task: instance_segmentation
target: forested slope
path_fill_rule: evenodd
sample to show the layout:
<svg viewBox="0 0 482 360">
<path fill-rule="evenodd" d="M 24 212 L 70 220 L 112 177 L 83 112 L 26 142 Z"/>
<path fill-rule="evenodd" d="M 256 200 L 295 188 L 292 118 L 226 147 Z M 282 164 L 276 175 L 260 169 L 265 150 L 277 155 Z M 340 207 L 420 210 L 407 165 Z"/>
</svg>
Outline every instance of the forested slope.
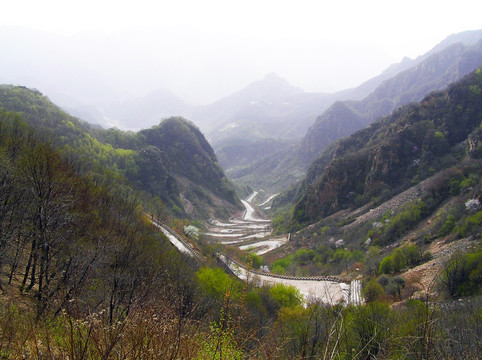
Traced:
<svg viewBox="0 0 482 360">
<path fill-rule="evenodd" d="M 140 215 L 135 194 L 129 191 L 113 194 L 109 183 L 97 183 L 95 179 L 78 175 L 73 164 L 68 162 L 44 139 L 40 139 L 32 128 L 25 123 L 18 114 L 0 110 L 0 259 L 1 281 L 17 286 L 25 294 L 34 294 L 39 315 L 59 311 L 71 298 L 82 302 L 86 308 L 107 308 L 110 321 L 128 314 L 130 307 L 149 293 L 152 286 L 160 286 L 161 274 L 170 264 L 169 246 L 165 238 L 153 230 Z"/>
<path fill-rule="evenodd" d="M 336 103 L 321 115 L 307 132 L 302 142 L 300 153 L 302 158 L 310 162 L 317 158 L 328 144 L 343 136 L 347 136 L 358 130 L 367 126 L 373 121 L 382 116 L 386 116 L 399 107 L 414 101 L 419 101 L 429 92 L 446 87 L 450 83 L 473 71 L 481 65 L 482 51 L 482 41 L 472 45 L 465 45 L 461 43 L 454 44 L 438 52 L 434 53 L 419 64 L 398 74 L 392 78 L 384 81 L 368 96 L 360 101 L 347 101 Z"/>
<path fill-rule="evenodd" d="M 296 218 L 301 221 L 311 221 L 326 216 L 346 207 L 363 205 L 373 198 L 398 192 L 421 180 L 439 171 L 457 164 L 465 158 L 480 158 L 480 125 L 482 117 L 482 75 L 479 69 L 463 80 L 450 86 L 447 90 L 429 94 L 420 104 L 412 104 L 401 108 L 389 117 L 380 120 L 338 143 L 335 150 L 325 153 L 330 159 L 321 158 L 317 161 L 327 164 L 315 182 L 309 186 L 306 194 L 296 207 Z"/>
<path fill-rule="evenodd" d="M 230 213 L 237 211 L 240 206 L 233 187 L 226 179 L 211 148 L 197 128 L 183 118 L 173 118 L 160 125 L 139 133 L 125 132 L 114 129 L 96 129 L 62 111 L 39 92 L 22 87 L 3 85 L 0 89 L 0 107 L 6 110 L 19 112 L 28 124 L 32 125 L 43 137 L 51 139 L 53 145 L 60 150 L 62 154 L 94 177 L 100 173 L 103 178 L 107 177 L 119 187 L 134 188 L 142 193 L 146 193 L 145 198 L 156 197 L 164 203 L 165 210 L 178 217 L 194 216 L 199 217 L 212 217 L 216 212 L 219 217 L 229 217 Z"/>
</svg>

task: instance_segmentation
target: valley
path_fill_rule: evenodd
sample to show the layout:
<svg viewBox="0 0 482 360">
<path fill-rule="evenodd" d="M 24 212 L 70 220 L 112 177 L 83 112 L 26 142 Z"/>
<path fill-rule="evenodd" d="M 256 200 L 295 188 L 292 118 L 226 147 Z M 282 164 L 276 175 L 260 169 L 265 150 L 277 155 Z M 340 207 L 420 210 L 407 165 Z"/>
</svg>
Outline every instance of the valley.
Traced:
<svg viewBox="0 0 482 360">
<path fill-rule="evenodd" d="M 18 85 L 0 85 L 0 357 L 7 359 L 254 359 L 479 359 L 482 329 L 482 185 L 482 29 L 454 34 L 415 59 L 406 58 L 355 88 L 330 93 L 307 92 L 273 73 L 211 104 L 192 106 L 165 88 L 134 99 L 128 93 L 97 104 L 83 104 L 71 97 L 79 110 L 91 105 L 100 121 L 108 119 L 135 132 L 93 125 L 66 112 L 38 90 Z M 93 98 L 103 88 L 100 78 L 98 89 L 91 89 Z"/>
<path fill-rule="evenodd" d="M 306 303 L 320 301 L 324 303 L 334 305 L 339 303 L 352 304 L 356 305 L 362 303 L 360 280 L 353 280 L 349 285 L 334 277 L 304 277 L 282 276 L 273 274 L 266 270 L 258 271 L 249 268 L 230 257 L 217 252 L 217 258 L 236 276 L 243 281 L 261 286 L 272 286 L 278 284 L 292 286 L 300 291 Z M 254 215 L 261 213 L 252 203 L 257 194 L 256 190 L 242 202 L 245 208 L 242 219 L 231 218 L 228 224 L 211 218 L 210 223 L 214 226 L 208 226 L 208 232 L 203 235 L 212 243 L 238 247 L 240 250 L 253 251 L 258 255 L 265 254 L 285 244 L 289 241 L 290 234 L 270 238 L 270 221 Z M 167 226 L 156 221 L 151 216 L 151 221 L 166 235 L 169 240 L 179 251 L 192 257 L 203 258 L 200 254 L 189 244 Z M 252 239 L 265 239 L 253 242 Z"/>
</svg>

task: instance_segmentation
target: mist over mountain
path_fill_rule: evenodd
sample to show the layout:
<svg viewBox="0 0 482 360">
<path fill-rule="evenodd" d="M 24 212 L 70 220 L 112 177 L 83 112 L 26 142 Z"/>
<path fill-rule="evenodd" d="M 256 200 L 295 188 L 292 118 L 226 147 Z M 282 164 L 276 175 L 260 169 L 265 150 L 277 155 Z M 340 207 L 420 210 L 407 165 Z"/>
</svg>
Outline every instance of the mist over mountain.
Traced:
<svg viewBox="0 0 482 360">
<path fill-rule="evenodd" d="M 123 101 L 115 101 L 110 103 L 103 109 L 104 117 L 104 124 L 132 130 L 138 130 L 149 127 L 158 123 L 163 118 L 174 116 L 183 115 L 190 113 L 191 106 L 187 104 L 180 98 L 168 90 L 164 89 L 160 89 L 142 97 L 130 98 Z"/>
<path fill-rule="evenodd" d="M 0 106 L 0 352 L 3 359 L 277 359 L 480 359 L 482 276 L 482 29 L 451 35 L 423 55 L 383 68 L 400 57 L 402 50 L 422 49 L 441 33 L 477 24 L 480 4 L 455 3 L 448 6 L 434 2 L 379 3 L 372 7 L 362 2 L 160 2 L 98 2 L 92 0 L 77 4 L 55 1 L 5 2 L 2 6 L 2 23 L 31 24 L 32 28 L 55 29 L 63 36 L 12 27 L 0 27 L 0 83 Z M 354 88 L 328 93 L 323 89 L 340 89 L 362 83 Z"/>
<path fill-rule="evenodd" d="M 475 31 L 453 36 L 447 41 L 441 42 L 449 47 L 437 46 L 438 52 L 433 50 L 418 58 L 416 65 L 398 73 L 392 77 L 383 81 L 385 75 L 373 80 L 368 81 L 369 86 L 362 84 L 359 88 L 367 90 L 376 83 L 380 84 L 361 101 L 347 100 L 336 102 L 323 112 L 309 129 L 299 144 L 295 144 L 291 149 L 282 149 L 283 154 L 278 153 L 261 158 L 254 159 L 253 163 L 242 169 L 226 167 L 228 173 L 235 182 L 245 185 L 253 182 L 266 189 L 273 183 L 273 179 L 285 179 L 282 184 L 287 186 L 300 179 L 312 161 L 318 157 L 329 144 L 338 139 L 365 127 L 380 116 L 387 115 L 398 107 L 413 101 L 419 100 L 428 92 L 445 87 L 451 82 L 459 79 L 482 64 L 482 52 L 480 40 L 474 43 L 474 39 L 482 37 L 482 31 Z M 401 70 L 412 61 L 405 60 L 400 66 L 393 66 L 390 71 Z M 347 90 L 343 97 L 362 93 L 357 89 Z M 461 43 L 452 43 L 458 39 L 464 42 L 467 38 L 468 46 Z"/>
<path fill-rule="evenodd" d="M 480 147 L 479 143 L 481 119 L 481 72 L 480 68 L 460 81 L 450 86 L 446 90 L 433 93 L 425 97 L 421 103 L 404 106 L 388 117 L 380 119 L 367 128 L 359 131 L 347 138 L 341 140 L 334 146 L 334 150 L 326 153 L 311 166 L 315 167 L 317 161 L 326 165 L 319 167 L 320 173 L 313 182 L 307 185 L 306 194 L 296 205 L 295 213 L 299 221 L 312 221 L 327 216 L 347 207 L 363 205 L 376 197 L 393 196 L 435 173 L 455 165 L 466 157 L 480 158 Z"/>
<path fill-rule="evenodd" d="M 203 129 L 215 148 L 219 145 L 235 139 L 261 139 L 265 138 L 282 139 L 290 139 L 301 137 L 312 122 L 314 117 L 331 102 L 334 95 L 328 94 L 305 93 L 302 89 L 290 85 L 288 81 L 274 74 L 269 74 L 263 79 L 253 83 L 241 90 L 212 104 L 196 109 L 192 115 L 192 119 Z"/>
<path fill-rule="evenodd" d="M 95 106 L 102 111 L 112 102 L 122 102 L 128 99 L 142 97 L 159 89 L 167 89 L 181 97 L 185 102 L 195 104 L 208 104 L 228 95 L 270 72 L 279 70 L 270 59 L 281 59 L 277 55 L 284 48 L 276 48 L 269 52 L 269 59 L 260 59 L 258 45 L 220 34 L 213 38 L 213 34 L 194 31 L 188 27 L 135 28 L 109 33 L 91 31 L 65 36 L 18 27 L 0 27 L 0 46 L 2 53 L 0 77 L 5 82 L 37 88 L 48 95 L 62 107 Z M 238 49 L 232 43 L 241 41 L 244 50 Z"/>
<path fill-rule="evenodd" d="M 383 82 L 391 78 L 399 73 L 419 64 L 432 55 L 456 43 L 462 43 L 466 45 L 473 45 L 482 39 L 482 30 L 472 30 L 450 35 L 426 53 L 413 59 L 406 57 L 399 63 L 395 63 L 390 66 L 379 75 L 370 79 L 359 86 L 350 90 L 349 99 L 352 100 L 361 100 L 366 96 L 373 91 Z"/>
<path fill-rule="evenodd" d="M 142 66 L 136 69 L 127 67 L 125 77 L 115 77 L 115 73 L 122 64 L 109 57 L 100 57 L 97 69 L 88 66 L 86 55 L 94 50 L 102 54 L 108 37 L 85 34 L 70 38 L 19 30 L 8 36 L 2 27 L 3 34 L 0 38 L 0 44 L 4 49 L 15 48 L 0 59 L 1 69 L 0 76 L 15 82 L 23 80 L 45 91 L 49 97 L 69 112 L 94 124 L 136 130 L 157 125 L 161 119 L 174 115 L 181 115 L 191 120 L 199 127 L 213 147 L 219 160 L 230 178 L 242 185 L 255 185 L 265 189 L 275 184 L 278 191 L 303 178 L 310 161 L 316 158 L 330 142 L 364 127 L 378 116 L 385 115 L 401 104 L 418 99 L 430 90 L 440 88 L 476 67 L 480 53 L 456 44 L 461 42 L 471 47 L 481 35 L 481 30 L 452 35 L 425 54 L 413 60 L 406 58 L 400 63 L 391 66 L 378 76 L 368 80 L 358 87 L 331 94 L 306 92 L 276 74 L 272 73 L 240 90 L 209 105 L 192 106 L 169 90 L 169 84 L 158 83 L 154 90 L 144 95 L 132 95 L 139 92 L 141 79 L 136 86 L 128 87 L 126 81 L 143 71 Z M 131 60 L 134 54 L 127 54 L 120 44 L 114 42 L 114 50 Z M 448 52 L 432 59 L 431 65 L 425 62 L 442 51 Z M 145 71 L 153 64 L 146 58 Z M 409 71 L 404 78 L 395 76 Z M 111 69 L 100 73 L 99 69 L 107 67 Z M 334 105 L 325 112 L 335 101 L 345 101 Z M 150 81 L 151 87 L 156 80 L 154 76 Z M 29 44 L 18 49 L 17 44 Z M 146 33 L 145 42 L 152 36 Z M 181 74 L 178 81 L 184 81 Z"/>
<path fill-rule="evenodd" d="M 386 115 L 399 106 L 410 102 L 419 100 L 430 91 L 442 88 L 480 66 L 482 57 L 482 42 L 480 41 L 472 45 L 465 45 L 461 43 L 454 44 L 430 55 L 417 65 L 402 72 L 390 79 L 386 80 L 381 84 L 368 96 L 360 102 L 349 101 L 342 104 L 337 104 L 318 117 L 314 125 L 310 128 L 302 142 L 301 152 L 303 157 L 311 160 L 319 156 L 325 147 L 331 142 L 342 136 L 350 135 L 354 130 L 361 129 L 380 116 Z M 482 36 L 481 31 L 477 35 Z"/>
</svg>

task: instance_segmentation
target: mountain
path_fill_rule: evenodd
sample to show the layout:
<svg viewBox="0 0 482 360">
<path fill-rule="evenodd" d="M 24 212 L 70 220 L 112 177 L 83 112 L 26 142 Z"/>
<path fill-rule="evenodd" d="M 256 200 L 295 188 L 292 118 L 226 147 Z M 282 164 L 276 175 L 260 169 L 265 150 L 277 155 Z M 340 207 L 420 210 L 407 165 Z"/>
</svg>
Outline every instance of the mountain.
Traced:
<svg viewBox="0 0 482 360">
<path fill-rule="evenodd" d="M 321 94 L 307 94 L 301 89 L 293 86 L 284 79 L 274 74 L 269 74 L 263 79 L 252 83 L 245 88 L 212 104 L 195 109 L 191 117 L 206 134 L 215 149 L 220 145 L 234 139 L 243 139 L 248 138 L 255 139 L 274 138 L 272 139 L 293 138 L 302 136 L 312 121 L 312 117 L 327 105 L 331 95 Z"/>
<path fill-rule="evenodd" d="M 304 135 L 314 116 L 318 115 L 329 105 L 336 101 L 347 100 L 360 100 L 365 98 L 385 81 L 394 77 L 400 73 L 421 63 L 431 56 L 459 42 L 471 47 L 482 38 L 482 30 L 475 30 L 452 35 L 440 43 L 427 53 L 413 60 L 406 58 L 397 64 L 393 64 L 381 74 L 363 83 L 358 87 L 331 94 L 306 93 L 300 89 L 294 88 L 285 80 L 274 74 L 267 75 L 265 79 L 254 83 L 242 90 L 213 104 L 204 107 L 193 114 L 192 118 L 204 129 L 216 150 L 219 140 L 225 138 L 234 138 L 236 133 L 241 133 L 246 129 L 243 135 L 261 126 L 259 122 L 266 121 L 268 125 L 276 125 L 276 128 L 268 128 L 269 138 L 295 138 Z M 293 118 L 294 126 L 286 128 L 283 120 L 284 116 Z M 277 123 L 270 123 L 268 118 L 275 118 Z M 277 108 L 281 103 L 285 108 Z"/>
<path fill-rule="evenodd" d="M 472 30 L 454 34 L 449 36 L 431 49 L 430 51 L 413 59 L 406 57 L 399 63 L 393 64 L 390 66 L 379 75 L 365 82 L 359 86 L 348 91 L 349 93 L 348 98 L 351 100 L 361 100 L 367 96 L 386 80 L 387 80 L 406 70 L 419 64 L 432 55 L 447 48 L 452 45 L 459 43 L 462 43 L 469 46 L 479 42 L 482 37 L 482 30 Z"/>
<path fill-rule="evenodd" d="M 312 184 L 307 185 L 306 193 L 296 205 L 294 211 L 296 220 L 302 222 L 312 222 L 349 207 L 358 207 L 376 199 L 380 201 L 399 193 L 426 178 L 438 172 L 474 158 L 478 159 L 481 155 L 480 130 L 482 115 L 482 74 L 480 68 L 461 81 L 450 86 L 446 90 L 432 93 L 424 98 L 420 103 L 407 105 L 394 112 L 391 116 L 381 119 L 368 127 L 338 142 L 333 150 L 325 152 L 323 156 L 316 161 L 326 165 L 321 167 L 321 173 Z"/>
<path fill-rule="evenodd" d="M 16 86 L 2 85 L 0 89 L 0 108 L 20 113 L 26 122 L 40 134 L 51 139 L 56 147 L 60 149 L 64 156 L 79 164 L 85 172 L 90 172 L 101 181 L 108 180 L 121 186 L 133 188 L 152 197 L 160 197 L 167 211 L 179 217 L 194 216 L 198 218 L 208 218 L 213 216 L 226 217 L 240 209 L 241 205 L 232 186 L 226 178 L 216 159 L 214 152 L 201 133 L 194 125 L 181 118 L 171 118 L 152 128 L 137 133 L 125 132 L 115 129 L 96 129 L 64 112 L 38 91 Z"/>
<path fill-rule="evenodd" d="M 427 93 L 437 89 L 441 89 L 477 68 L 482 62 L 482 40 L 472 45 L 465 45 L 461 43 L 454 44 L 438 52 L 434 52 L 419 64 L 404 71 L 392 78 L 385 81 L 380 85 L 368 96 L 361 101 L 349 101 L 334 104 L 320 116 L 306 134 L 301 145 L 301 156 L 309 162 L 319 156 L 328 144 L 338 138 L 349 135 L 354 131 L 363 128 L 379 117 L 386 115 L 400 106 L 413 101 L 418 101 Z"/>
<path fill-rule="evenodd" d="M 333 94 L 307 93 L 300 89 L 291 85 L 284 79 L 274 74 L 268 74 L 264 79 L 255 82 L 235 93 L 212 104 L 195 109 L 190 117 L 203 131 L 212 145 L 220 162 L 230 178 L 236 180 L 239 185 L 245 186 L 266 186 L 267 183 L 276 184 L 275 188 L 282 188 L 301 178 L 302 174 L 290 174 L 286 177 L 277 175 L 268 179 L 264 178 L 265 171 L 269 172 L 280 164 L 271 163 L 274 157 L 280 161 L 285 157 L 282 153 L 291 148 L 301 139 L 318 114 L 336 99 L 343 98 L 344 92 Z M 237 181 L 243 175 L 248 175 L 243 180 Z"/>
<path fill-rule="evenodd" d="M 331 96 L 332 105 L 318 116 L 299 143 L 294 143 L 292 147 L 282 149 L 278 152 L 265 154 L 253 159 L 252 164 L 229 166 L 225 167 L 230 179 L 241 185 L 256 185 L 263 189 L 274 192 L 279 192 L 303 178 L 311 162 L 318 157 L 329 144 L 338 139 L 365 127 L 380 116 L 387 115 L 398 107 L 412 101 L 418 101 L 428 92 L 442 88 L 480 66 L 482 57 L 481 46 L 482 30 L 454 34 L 436 46 L 430 51 L 414 60 L 404 59 L 401 63 L 392 65 L 380 75 L 362 84 L 358 87 Z M 279 204 L 285 196 L 280 196 L 274 202 Z M 300 193 L 301 189 L 290 191 L 291 194 Z M 361 96 L 364 100 L 355 100 Z M 319 169 L 319 164 L 315 167 Z"/>
<path fill-rule="evenodd" d="M 233 187 L 227 179 L 218 163 L 213 150 L 198 128 L 182 118 L 170 118 L 165 120 L 159 125 L 139 132 L 137 136 L 140 140 L 140 145 L 137 146 L 139 157 L 139 165 L 138 178 L 143 189 L 147 189 L 153 194 L 163 194 L 165 186 L 177 188 L 175 192 L 181 199 L 184 211 L 189 215 L 198 218 L 220 217 L 225 218 L 237 210 L 241 205 Z"/>
</svg>

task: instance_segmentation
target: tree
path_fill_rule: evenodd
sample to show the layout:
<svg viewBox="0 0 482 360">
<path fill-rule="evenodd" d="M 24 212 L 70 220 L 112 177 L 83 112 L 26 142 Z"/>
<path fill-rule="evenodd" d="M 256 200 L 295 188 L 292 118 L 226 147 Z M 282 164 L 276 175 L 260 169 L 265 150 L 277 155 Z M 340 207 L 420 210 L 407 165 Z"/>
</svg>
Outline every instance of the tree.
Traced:
<svg viewBox="0 0 482 360">
<path fill-rule="evenodd" d="M 406 257 L 402 248 L 396 248 L 391 257 L 392 259 L 393 267 L 393 271 L 396 272 L 400 272 L 406 265 L 406 261 L 407 263 Z"/>
<path fill-rule="evenodd" d="M 385 292 L 383 286 L 381 285 L 373 279 L 372 279 L 363 287 L 362 294 L 366 302 L 372 302 L 380 299 L 381 297 L 384 293 Z"/>
<path fill-rule="evenodd" d="M 482 287 L 481 283 L 482 275 L 482 251 L 472 251 L 465 254 L 455 253 L 445 265 L 443 272 L 442 282 L 444 283 L 450 295 L 454 297 L 478 294 Z"/>
<path fill-rule="evenodd" d="M 303 303 L 303 298 L 299 290 L 292 286 L 287 286 L 280 283 L 273 286 L 269 289 L 269 294 L 273 297 L 280 307 L 294 307 L 299 305 Z"/>
<path fill-rule="evenodd" d="M 218 268 L 203 267 L 196 272 L 196 276 L 200 284 L 202 290 L 207 294 L 219 300 L 223 299 L 225 295 L 229 292 L 231 296 L 235 298 L 239 297 L 240 286 L 232 279 L 222 269 Z"/>
<path fill-rule="evenodd" d="M 378 272 L 380 274 L 389 274 L 393 272 L 394 270 L 393 257 L 390 255 L 383 258 L 380 264 Z"/>
<path fill-rule="evenodd" d="M 387 293 L 393 296 L 398 295 L 400 301 L 402 300 L 401 295 L 401 291 L 405 286 L 405 279 L 399 276 L 390 279 L 390 281 L 386 284 L 385 288 Z"/>
<path fill-rule="evenodd" d="M 67 175 L 69 171 L 58 154 L 53 151 L 50 145 L 42 142 L 38 143 L 32 139 L 27 145 L 25 154 L 22 158 L 20 170 L 21 174 L 21 179 L 29 195 L 29 205 L 27 209 L 27 216 L 31 224 L 29 236 L 31 240 L 30 252 L 21 286 L 22 290 L 30 291 L 37 284 L 36 296 L 38 300 L 40 314 L 48 305 L 48 301 L 55 293 L 54 289 L 58 287 L 57 281 L 65 281 L 67 272 L 68 260 L 61 257 L 66 254 L 61 251 L 68 243 L 69 236 L 67 231 L 74 222 L 68 211 L 72 208 L 72 185 L 68 183 Z"/>
<path fill-rule="evenodd" d="M 371 302 L 367 305 L 356 308 L 353 318 L 353 323 L 351 330 L 354 336 L 354 342 L 350 345 L 349 349 L 354 359 L 371 359 L 388 358 L 385 353 L 389 351 L 389 344 L 386 339 L 390 339 L 393 328 L 393 314 L 388 305 L 384 303 L 376 302 Z M 382 287 L 377 283 L 373 282 L 374 286 Z"/>
</svg>

